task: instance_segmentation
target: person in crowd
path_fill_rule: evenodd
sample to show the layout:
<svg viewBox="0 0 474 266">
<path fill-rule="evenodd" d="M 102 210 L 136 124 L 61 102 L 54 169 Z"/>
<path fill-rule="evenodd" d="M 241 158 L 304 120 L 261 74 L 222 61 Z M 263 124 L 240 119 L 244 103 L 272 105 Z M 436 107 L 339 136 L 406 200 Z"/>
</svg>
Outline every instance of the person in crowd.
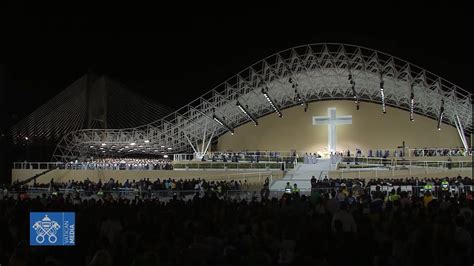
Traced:
<svg viewBox="0 0 474 266">
<path fill-rule="evenodd" d="M 425 194 L 424 192 L 423 199 L 423 204 L 425 207 L 429 207 L 428 206 L 433 200 L 433 196 L 431 190 L 427 190 Z"/>
<path fill-rule="evenodd" d="M 393 187 L 386 199 L 386 201 L 391 202 L 399 201 L 400 199 L 400 195 L 398 194 L 397 193 L 395 189 Z"/>
<path fill-rule="evenodd" d="M 338 220 L 341 223 L 343 232 L 352 233 L 356 233 L 357 231 L 357 226 L 353 216 L 352 215 L 348 210 L 348 204 L 345 202 L 341 202 L 339 211 L 337 211 L 334 215 L 332 219 L 332 227 L 333 231 L 336 231 L 336 227 L 335 225 Z"/>
<path fill-rule="evenodd" d="M 292 194 L 292 188 L 289 181 L 288 183 L 287 181 L 284 191 L 285 194 L 290 195 Z"/>
<path fill-rule="evenodd" d="M 296 183 L 294 183 L 292 190 L 292 192 L 291 190 L 293 196 L 295 197 L 299 197 L 300 193 L 300 189 L 298 188 Z"/>
<path fill-rule="evenodd" d="M 269 183 L 265 182 L 263 186 L 263 187 L 260 192 L 262 202 L 263 201 L 268 201 L 269 199 L 270 194 Z"/>
<path fill-rule="evenodd" d="M 317 184 L 317 180 L 316 180 L 315 176 L 312 176 L 311 181 L 310 179 L 311 186 L 311 190 L 317 189 L 316 188 Z"/>
</svg>

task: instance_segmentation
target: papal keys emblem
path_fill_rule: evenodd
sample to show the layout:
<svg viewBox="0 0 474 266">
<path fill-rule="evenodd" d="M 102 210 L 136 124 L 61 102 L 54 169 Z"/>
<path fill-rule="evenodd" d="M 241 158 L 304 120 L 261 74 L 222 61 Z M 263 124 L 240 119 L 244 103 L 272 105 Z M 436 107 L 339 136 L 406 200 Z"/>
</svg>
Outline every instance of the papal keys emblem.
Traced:
<svg viewBox="0 0 474 266">
<path fill-rule="evenodd" d="M 50 243 L 56 243 L 57 239 L 56 235 L 60 226 L 56 221 L 51 220 L 48 216 L 49 215 L 45 215 L 45 217 L 41 220 L 34 223 L 32 227 L 36 232 L 37 235 L 36 238 L 37 243 L 42 243 L 45 241 L 45 237 L 47 236 Z"/>
</svg>

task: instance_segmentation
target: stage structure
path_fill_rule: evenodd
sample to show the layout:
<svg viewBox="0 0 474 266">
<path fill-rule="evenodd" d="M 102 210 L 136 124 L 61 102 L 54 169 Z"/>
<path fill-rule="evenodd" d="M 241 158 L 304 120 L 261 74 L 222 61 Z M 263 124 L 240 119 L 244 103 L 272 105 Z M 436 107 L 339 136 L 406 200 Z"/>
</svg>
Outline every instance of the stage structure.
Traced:
<svg viewBox="0 0 474 266">
<path fill-rule="evenodd" d="M 63 137 L 71 132 L 86 129 L 106 130 L 108 128 L 130 128 L 154 121 L 172 112 L 170 108 L 155 103 L 129 90 L 119 82 L 105 76 L 100 76 L 90 73 L 79 78 L 69 86 L 15 125 L 10 130 L 13 143 L 22 143 L 26 138 L 33 142 L 41 140 L 52 142 L 54 146 Z"/>
<path fill-rule="evenodd" d="M 272 55 L 252 65 L 183 107 L 160 120 L 139 127 L 126 129 L 85 129 L 72 132 L 64 136 L 57 146 L 53 160 L 66 161 L 98 155 L 119 156 L 129 153 L 160 154 L 193 152 L 198 155 L 205 153 L 213 139 L 227 132 L 233 133 L 234 128 L 249 122 L 258 126 L 257 118 L 273 113 L 283 118 L 280 110 L 302 104 L 302 110 L 306 111 L 309 102 L 325 100 L 354 100 L 354 108 L 359 108 L 359 102 L 370 102 L 380 104 L 380 112 L 386 113 L 386 105 L 407 110 L 407 119 L 413 120 L 413 114 L 422 115 L 456 127 L 463 145 L 467 148 L 466 134 L 472 133 L 472 94 L 432 73 L 415 65 L 382 52 L 358 46 L 334 43 L 325 43 L 299 46 Z M 328 123 L 322 118 L 314 123 Z"/>
</svg>

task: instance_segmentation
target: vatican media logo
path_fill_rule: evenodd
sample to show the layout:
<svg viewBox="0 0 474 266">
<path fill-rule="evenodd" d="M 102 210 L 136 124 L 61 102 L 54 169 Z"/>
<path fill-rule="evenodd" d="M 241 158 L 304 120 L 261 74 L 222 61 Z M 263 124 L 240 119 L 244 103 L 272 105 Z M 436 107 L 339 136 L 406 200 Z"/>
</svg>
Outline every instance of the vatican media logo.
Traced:
<svg viewBox="0 0 474 266">
<path fill-rule="evenodd" d="M 30 212 L 30 246 L 75 246 L 75 212 Z"/>
</svg>

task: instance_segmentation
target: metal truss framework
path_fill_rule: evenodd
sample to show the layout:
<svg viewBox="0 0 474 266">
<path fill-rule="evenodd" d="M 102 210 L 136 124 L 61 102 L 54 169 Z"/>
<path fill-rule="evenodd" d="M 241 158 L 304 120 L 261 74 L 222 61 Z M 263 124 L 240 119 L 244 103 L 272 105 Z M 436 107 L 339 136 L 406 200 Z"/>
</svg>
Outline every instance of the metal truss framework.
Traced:
<svg viewBox="0 0 474 266">
<path fill-rule="evenodd" d="M 71 132 L 78 132 L 82 129 L 89 128 L 108 128 L 133 127 L 152 122 L 172 112 L 170 108 L 157 104 L 134 93 L 118 82 L 105 76 L 98 76 L 91 74 L 85 74 L 65 89 L 10 129 L 13 142 L 18 143 L 28 138 L 36 141 L 40 139 L 51 141 L 54 146 L 64 136 Z"/>
<path fill-rule="evenodd" d="M 172 153 L 193 151 L 190 143 L 201 143 L 206 139 L 205 132 L 213 132 L 216 138 L 227 131 L 225 127 L 213 121 L 213 114 L 224 120 L 226 124 L 233 128 L 251 121 L 249 117 L 239 109 L 235 102 L 243 104 L 254 117 L 259 118 L 275 111 L 261 92 L 262 88 L 267 88 L 279 110 L 309 102 L 324 100 L 353 100 L 380 103 L 407 110 L 407 119 L 410 119 L 412 92 L 414 97 L 413 112 L 436 120 L 439 115 L 442 99 L 444 100 L 444 110 L 443 123 L 454 125 L 460 121 L 466 134 L 472 133 L 472 94 L 465 90 L 413 64 L 381 52 L 358 46 L 334 43 L 307 45 L 291 48 L 272 55 L 252 65 L 173 113 L 153 123 L 135 128 L 108 130 L 79 130 L 66 135 L 57 146 L 53 159 L 63 161 L 97 155 L 120 156 L 129 153 Z M 292 86 L 295 82 L 298 87 L 297 96 Z"/>
</svg>

